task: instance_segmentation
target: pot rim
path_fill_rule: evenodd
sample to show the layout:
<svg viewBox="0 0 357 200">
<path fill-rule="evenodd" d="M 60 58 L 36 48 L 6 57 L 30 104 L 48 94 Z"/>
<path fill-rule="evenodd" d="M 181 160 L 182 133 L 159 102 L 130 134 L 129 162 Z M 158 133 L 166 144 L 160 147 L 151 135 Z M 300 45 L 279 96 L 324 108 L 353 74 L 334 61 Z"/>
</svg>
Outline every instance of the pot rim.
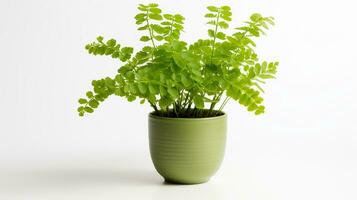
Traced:
<svg viewBox="0 0 357 200">
<path fill-rule="evenodd" d="M 194 118 L 179 118 L 167 117 L 163 117 L 152 114 L 156 111 L 153 111 L 149 113 L 148 116 L 150 118 L 162 120 L 179 121 L 200 121 L 215 120 L 228 117 L 227 116 L 227 114 L 225 112 L 221 111 L 223 114 L 223 115 L 211 117 Z"/>
</svg>

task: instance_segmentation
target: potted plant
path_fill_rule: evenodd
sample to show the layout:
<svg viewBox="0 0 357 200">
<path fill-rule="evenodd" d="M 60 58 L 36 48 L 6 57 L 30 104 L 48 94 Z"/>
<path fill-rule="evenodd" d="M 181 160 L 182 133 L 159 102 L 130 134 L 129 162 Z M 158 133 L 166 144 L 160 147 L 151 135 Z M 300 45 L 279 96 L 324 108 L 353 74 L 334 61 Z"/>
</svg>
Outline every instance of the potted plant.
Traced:
<svg viewBox="0 0 357 200">
<path fill-rule="evenodd" d="M 85 46 L 86 50 L 91 54 L 109 56 L 123 63 L 114 76 L 92 81 L 93 91 L 88 91 L 85 98 L 80 98 L 78 112 L 81 117 L 86 113 L 92 113 L 108 96 L 115 95 L 126 98 L 130 102 L 137 100 L 142 104 L 148 103 L 154 110 L 149 115 L 149 139 L 151 156 L 155 167 L 160 174 L 168 181 L 179 183 L 190 184 L 205 182 L 217 171 L 223 158 L 226 138 L 226 114 L 222 111 L 229 99 L 238 102 L 257 115 L 264 113 L 263 99 L 260 94 L 264 91 L 261 86 L 268 79 L 275 78 L 278 62 L 260 62 L 257 54 L 253 51 L 256 45 L 253 40 L 262 35 L 269 26 L 274 24 L 272 17 L 264 17 L 257 13 L 251 15 L 249 20 L 245 21 L 243 25 L 236 28 L 233 34 L 228 34 L 223 31 L 228 29 L 232 14 L 230 6 L 207 6 L 208 12 L 205 16 L 209 22 L 208 38 L 199 40 L 189 45 L 180 39 L 185 18 L 178 14 L 163 14 L 157 4 L 139 5 L 138 8 L 140 13 L 135 16 L 136 22 L 143 34 L 139 41 L 149 44 L 133 55 L 133 48 L 120 45 L 115 39 L 104 40 L 102 36 L 97 37 L 96 41 Z"/>
</svg>

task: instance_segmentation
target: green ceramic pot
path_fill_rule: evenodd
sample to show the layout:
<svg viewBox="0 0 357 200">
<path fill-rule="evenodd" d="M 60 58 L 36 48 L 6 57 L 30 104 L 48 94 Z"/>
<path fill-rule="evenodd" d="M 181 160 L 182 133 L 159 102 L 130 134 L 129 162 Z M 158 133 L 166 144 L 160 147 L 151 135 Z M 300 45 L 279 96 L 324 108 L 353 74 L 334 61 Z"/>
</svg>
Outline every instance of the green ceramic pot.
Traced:
<svg viewBox="0 0 357 200">
<path fill-rule="evenodd" d="M 207 182 L 210 178 L 218 169 L 223 159 L 225 149 L 226 135 L 226 114 L 217 117 L 201 118 L 173 118 L 159 117 L 149 113 L 149 140 L 151 157 L 155 167 L 159 174 L 164 177 L 165 181 L 184 184 L 194 184 Z"/>
</svg>

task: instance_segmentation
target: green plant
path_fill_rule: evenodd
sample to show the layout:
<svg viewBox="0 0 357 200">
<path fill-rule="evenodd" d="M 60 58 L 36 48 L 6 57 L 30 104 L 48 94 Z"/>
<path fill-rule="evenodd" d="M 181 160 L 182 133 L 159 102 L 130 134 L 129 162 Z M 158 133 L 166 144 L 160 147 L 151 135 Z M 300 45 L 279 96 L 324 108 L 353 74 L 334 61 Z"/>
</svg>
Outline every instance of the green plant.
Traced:
<svg viewBox="0 0 357 200">
<path fill-rule="evenodd" d="M 91 113 L 107 98 L 112 95 L 124 97 L 130 102 L 140 99 L 141 104 L 146 102 L 150 104 L 156 115 L 171 117 L 204 117 L 220 115 L 223 108 L 230 99 L 235 100 L 252 112 L 258 115 L 264 112 L 263 99 L 260 94 L 264 91 L 260 85 L 265 83 L 265 79 L 272 79 L 276 73 L 278 62 L 259 62 L 258 55 L 253 51 L 256 46 L 253 39 L 261 36 L 270 25 L 274 25 L 273 17 L 264 17 L 257 13 L 251 15 L 249 21 L 244 22 L 243 26 L 236 28 L 234 33 L 229 35 L 222 31 L 228 29 L 232 14 L 229 6 L 216 7 L 211 5 L 207 7 L 209 12 L 205 15 L 211 28 L 207 30 L 209 39 L 200 39 L 190 45 L 179 39 L 182 31 L 185 18 L 178 14 L 163 14 L 157 3 L 145 5 L 140 4 L 138 8 L 140 13 L 135 16 L 136 23 L 144 34 L 139 40 L 151 44 L 144 47 L 133 56 L 133 47 L 123 47 L 113 39 L 105 41 L 102 36 L 97 37 L 96 41 L 85 46 L 89 53 L 95 55 L 106 55 L 124 62 L 114 77 L 108 77 L 92 81 L 93 91 L 88 91 L 85 98 L 78 99 L 80 104 L 78 110 L 80 117 L 87 113 Z"/>
</svg>

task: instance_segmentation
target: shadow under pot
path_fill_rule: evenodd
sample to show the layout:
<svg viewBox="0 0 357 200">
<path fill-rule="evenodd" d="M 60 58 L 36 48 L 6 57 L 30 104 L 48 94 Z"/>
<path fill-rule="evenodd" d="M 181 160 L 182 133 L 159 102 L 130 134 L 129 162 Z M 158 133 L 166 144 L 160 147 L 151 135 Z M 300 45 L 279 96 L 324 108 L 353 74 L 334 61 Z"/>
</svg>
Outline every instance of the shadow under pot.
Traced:
<svg viewBox="0 0 357 200">
<path fill-rule="evenodd" d="M 173 118 L 156 116 L 152 112 L 149 116 L 149 138 L 150 152 L 153 163 L 158 173 L 168 182 L 182 184 L 196 184 L 206 182 L 214 175 L 220 166 L 224 156 L 226 137 L 226 121 L 227 117 L 225 113 L 217 117 L 199 118 Z"/>
</svg>

